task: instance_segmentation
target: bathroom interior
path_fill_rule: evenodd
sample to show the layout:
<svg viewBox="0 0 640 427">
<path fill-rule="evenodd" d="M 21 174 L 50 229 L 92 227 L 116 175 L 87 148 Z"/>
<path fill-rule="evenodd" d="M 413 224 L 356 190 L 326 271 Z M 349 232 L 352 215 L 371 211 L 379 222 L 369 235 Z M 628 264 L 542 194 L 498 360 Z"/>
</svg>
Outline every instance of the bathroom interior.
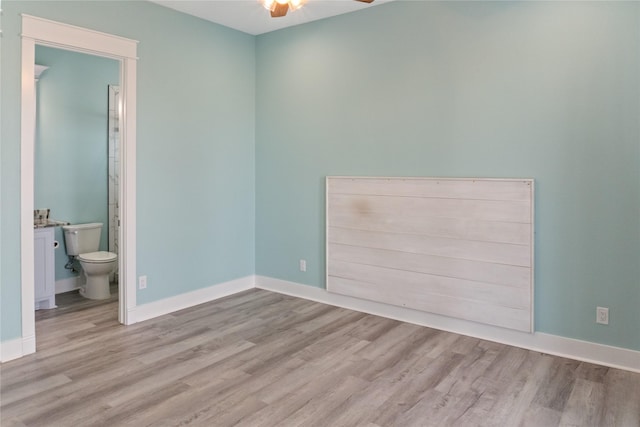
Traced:
<svg viewBox="0 0 640 427">
<path fill-rule="evenodd" d="M 34 179 L 35 297 L 36 321 L 79 310 L 83 310 L 116 302 L 118 298 L 119 171 L 120 136 L 118 123 L 119 113 L 119 61 L 45 46 L 36 46 L 35 67 L 36 95 L 36 122 Z M 117 304 L 111 304 L 113 314 L 117 317 Z"/>
</svg>

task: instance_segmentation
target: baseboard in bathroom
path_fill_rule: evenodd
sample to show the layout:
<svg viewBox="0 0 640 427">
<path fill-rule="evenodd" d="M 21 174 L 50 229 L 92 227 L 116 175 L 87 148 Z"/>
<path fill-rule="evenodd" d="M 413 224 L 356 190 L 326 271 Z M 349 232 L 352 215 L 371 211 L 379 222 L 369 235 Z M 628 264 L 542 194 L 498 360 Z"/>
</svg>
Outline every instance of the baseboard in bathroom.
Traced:
<svg viewBox="0 0 640 427">
<path fill-rule="evenodd" d="M 56 280 L 55 285 L 55 294 L 59 294 L 72 291 L 77 289 L 80 287 L 79 278 L 77 275 L 76 277 L 72 277 L 64 279 Z"/>
</svg>

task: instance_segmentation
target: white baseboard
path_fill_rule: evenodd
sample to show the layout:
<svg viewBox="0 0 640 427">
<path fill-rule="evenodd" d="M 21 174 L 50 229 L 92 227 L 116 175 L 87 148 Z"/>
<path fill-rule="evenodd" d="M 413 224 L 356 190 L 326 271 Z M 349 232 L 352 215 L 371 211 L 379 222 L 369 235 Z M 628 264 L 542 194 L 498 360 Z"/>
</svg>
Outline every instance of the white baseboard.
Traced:
<svg viewBox="0 0 640 427">
<path fill-rule="evenodd" d="M 640 373 L 640 351 L 632 350 L 579 340 L 538 332 L 531 334 L 447 317 L 380 303 L 329 293 L 324 289 L 268 277 L 252 275 L 139 306 L 133 309 L 130 317 L 135 323 L 187 308 L 254 288 L 262 289 L 367 313 L 415 324 L 523 348 L 539 352 Z M 5 362 L 35 352 L 35 337 L 31 336 L 0 342 L 0 361 Z"/>
<path fill-rule="evenodd" d="M 68 292 L 75 290 L 79 288 L 79 278 L 77 275 L 76 277 L 72 277 L 64 279 L 56 280 L 55 283 L 55 294 L 58 294 Z"/>
<path fill-rule="evenodd" d="M 35 352 L 35 336 L 13 339 L 0 342 L 0 362 L 7 362 Z"/>
<path fill-rule="evenodd" d="M 237 293 L 255 288 L 255 276 L 252 275 L 241 278 L 178 295 L 161 300 L 137 306 L 133 313 L 135 321 L 138 322 L 154 318 L 166 314 L 211 301 Z"/>
<path fill-rule="evenodd" d="M 22 347 L 22 338 L 16 338 L 18 339 L 7 340 L 0 342 L 0 362 L 5 362 L 19 358 L 23 356 Z"/>
<path fill-rule="evenodd" d="M 538 332 L 531 334 L 447 317 L 341 295 L 329 293 L 324 289 L 263 276 L 256 276 L 256 288 L 262 289 L 367 313 L 415 324 L 523 348 L 539 352 L 636 372 L 640 372 L 640 351 L 627 349 L 584 341 Z"/>
</svg>

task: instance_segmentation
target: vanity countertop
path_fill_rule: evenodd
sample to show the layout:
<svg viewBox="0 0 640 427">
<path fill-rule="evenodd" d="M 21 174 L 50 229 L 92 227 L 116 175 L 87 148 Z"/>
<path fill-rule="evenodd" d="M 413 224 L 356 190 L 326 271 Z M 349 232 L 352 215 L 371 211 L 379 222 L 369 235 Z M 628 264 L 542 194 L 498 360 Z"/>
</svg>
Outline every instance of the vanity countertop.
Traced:
<svg viewBox="0 0 640 427">
<path fill-rule="evenodd" d="M 59 226 L 70 225 L 70 223 L 65 221 L 60 221 L 52 219 L 45 219 L 43 220 L 34 222 L 34 228 L 39 228 L 54 227 Z"/>
</svg>

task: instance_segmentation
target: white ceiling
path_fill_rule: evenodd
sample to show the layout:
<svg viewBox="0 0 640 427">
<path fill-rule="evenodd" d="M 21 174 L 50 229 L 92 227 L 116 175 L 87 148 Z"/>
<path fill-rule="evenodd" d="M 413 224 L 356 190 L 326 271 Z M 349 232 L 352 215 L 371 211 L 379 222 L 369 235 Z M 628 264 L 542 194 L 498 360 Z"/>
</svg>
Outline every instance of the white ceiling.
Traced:
<svg viewBox="0 0 640 427">
<path fill-rule="evenodd" d="M 310 0 L 300 9 L 296 11 L 289 11 L 286 17 L 271 18 L 269 12 L 256 0 L 149 0 L 155 3 L 188 14 L 250 34 L 256 35 L 337 15 L 360 10 L 394 0 L 377 0 L 369 4 L 352 0 Z"/>
</svg>

